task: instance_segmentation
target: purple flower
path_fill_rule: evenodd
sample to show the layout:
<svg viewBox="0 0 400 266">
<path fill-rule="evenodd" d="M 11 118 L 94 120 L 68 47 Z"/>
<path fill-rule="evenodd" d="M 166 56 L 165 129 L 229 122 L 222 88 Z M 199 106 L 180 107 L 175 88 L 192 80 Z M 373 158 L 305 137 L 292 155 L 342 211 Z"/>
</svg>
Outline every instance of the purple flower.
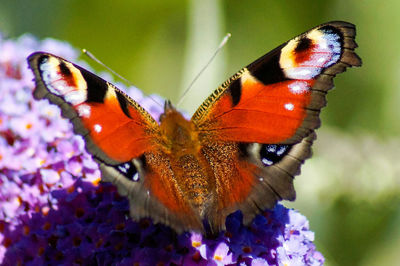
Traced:
<svg viewBox="0 0 400 266">
<path fill-rule="evenodd" d="M 308 222 L 305 217 L 295 211 L 287 209 L 280 205 L 257 216 L 249 226 L 243 226 L 241 212 L 232 213 L 226 220 L 227 230 L 212 237 L 190 232 L 179 235 L 164 225 L 154 225 L 150 219 L 135 221 L 129 218 L 129 205 L 127 199 L 119 195 L 114 186 L 108 183 L 100 183 L 100 172 L 97 165 L 85 150 L 83 138 L 73 134 L 71 123 L 61 117 L 59 109 L 45 101 L 35 101 L 32 96 L 34 86 L 32 73 L 27 69 L 26 58 L 30 53 L 40 50 L 50 52 L 76 62 L 78 53 L 68 44 L 49 39 L 40 42 L 28 34 L 16 40 L 6 40 L 0 37 L 0 263 L 5 265 L 24 264 L 38 265 L 45 264 L 108 264 L 131 265 L 135 263 L 146 265 L 162 264 L 193 265 L 225 265 L 229 264 L 250 265 L 321 265 L 324 261 L 323 255 L 316 251 L 313 243 L 314 235 L 309 229 Z M 162 105 L 163 101 L 159 96 L 145 97 L 137 88 L 131 87 L 126 91 L 157 119 L 163 110 Z"/>
</svg>

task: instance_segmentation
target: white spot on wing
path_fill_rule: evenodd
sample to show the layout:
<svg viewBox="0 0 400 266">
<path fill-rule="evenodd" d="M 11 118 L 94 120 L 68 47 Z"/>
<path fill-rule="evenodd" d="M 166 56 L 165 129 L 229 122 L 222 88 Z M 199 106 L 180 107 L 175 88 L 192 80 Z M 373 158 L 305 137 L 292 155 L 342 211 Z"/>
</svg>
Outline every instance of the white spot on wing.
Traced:
<svg viewBox="0 0 400 266">
<path fill-rule="evenodd" d="M 102 126 L 99 124 L 95 124 L 94 127 L 95 132 L 100 133 L 102 130 Z"/>
<path fill-rule="evenodd" d="M 130 168 L 130 165 L 128 163 L 124 163 L 126 164 L 120 165 L 119 164 L 118 169 L 125 174 L 127 174 Z"/>
<path fill-rule="evenodd" d="M 319 63 L 323 63 L 327 60 L 326 57 L 321 57 L 317 59 L 318 64 Z"/>
<path fill-rule="evenodd" d="M 91 109 L 89 105 L 85 104 L 82 104 L 77 106 L 77 110 L 80 117 L 89 118 L 91 114 Z"/>
<path fill-rule="evenodd" d="M 278 156 L 280 156 L 286 151 L 287 147 L 288 146 L 281 146 L 277 152 L 276 152 Z"/>
<path fill-rule="evenodd" d="M 309 91 L 309 87 L 307 83 L 308 82 L 300 81 L 296 81 L 292 83 L 288 85 L 288 86 L 290 90 L 293 94 L 301 94 Z"/>
<path fill-rule="evenodd" d="M 86 95 L 85 91 L 77 90 L 72 90 L 71 92 L 67 92 L 64 97 L 67 102 L 72 104 L 73 105 L 77 105 L 83 103 L 86 99 Z"/>
<path fill-rule="evenodd" d="M 291 103 L 286 103 L 284 106 L 286 110 L 292 111 L 294 109 L 294 105 Z"/>
<path fill-rule="evenodd" d="M 272 165 L 273 163 L 273 162 L 265 158 L 262 159 L 262 163 L 263 163 L 268 166 Z"/>
<path fill-rule="evenodd" d="M 294 79 L 311 79 L 321 73 L 321 69 L 317 67 L 295 67 L 293 68 L 285 69 L 285 73 L 287 77 Z"/>
<path fill-rule="evenodd" d="M 138 173 L 135 173 L 132 179 L 134 180 L 132 181 L 138 181 L 139 180 L 139 176 Z"/>
<path fill-rule="evenodd" d="M 321 41 L 319 44 L 319 48 L 322 49 L 327 49 L 328 47 L 326 41 Z"/>
<path fill-rule="evenodd" d="M 267 147 L 267 151 L 270 152 L 275 152 L 277 147 L 276 145 L 268 145 Z"/>
</svg>

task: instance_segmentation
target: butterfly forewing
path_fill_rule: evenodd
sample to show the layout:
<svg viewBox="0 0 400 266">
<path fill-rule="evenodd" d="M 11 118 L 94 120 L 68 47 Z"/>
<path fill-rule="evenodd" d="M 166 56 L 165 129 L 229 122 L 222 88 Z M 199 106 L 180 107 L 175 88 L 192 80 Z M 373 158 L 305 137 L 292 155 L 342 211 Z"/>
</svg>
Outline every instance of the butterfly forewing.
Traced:
<svg viewBox="0 0 400 266">
<path fill-rule="evenodd" d="M 148 113 L 135 102 L 115 87 L 92 73 L 59 57 L 45 53 L 35 53 L 28 58 L 31 69 L 35 72 L 36 87 L 34 94 L 37 99 L 46 98 L 61 108 L 64 116 L 70 119 L 73 123 L 75 132 L 85 137 L 89 151 L 99 159 L 110 164 L 119 164 L 137 157 L 151 149 L 154 142 L 154 136 L 158 136 L 158 124 Z"/>
<path fill-rule="evenodd" d="M 214 92 L 193 115 L 192 120 L 197 126 L 198 131 L 207 139 L 211 137 L 222 140 L 244 142 L 273 143 L 296 143 L 308 135 L 319 126 L 319 111 L 325 104 L 325 92 L 334 86 L 332 80 L 336 74 L 344 71 L 347 66 L 359 66 L 362 62 L 353 50 L 356 46 L 354 39 L 355 35 L 354 25 L 344 22 L 331 22 L 317 27 L 294 38 L 265 55 L 241 70 Z"/>
</svg>

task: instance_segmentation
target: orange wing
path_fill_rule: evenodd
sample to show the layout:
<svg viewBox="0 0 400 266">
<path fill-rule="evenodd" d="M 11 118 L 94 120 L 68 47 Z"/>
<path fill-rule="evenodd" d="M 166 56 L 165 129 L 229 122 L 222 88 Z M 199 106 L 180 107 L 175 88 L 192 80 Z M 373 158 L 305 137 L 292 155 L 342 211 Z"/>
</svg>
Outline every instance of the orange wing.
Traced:
<svg viewBox="0 0 400 266">
<path fill-rule="evenodd" d="M 333 78 L 336 74 L 344 71 L 347 66 L 361 66 L 361 60 L 353 51 L 356 46 L 354 41 L 355 31 L 354 25 L 344 22 L 331 22 L 317 27 L 285 43 L 241 70 L 216 90 L 200 107 L 193 116 L 192 120 L 200 134 L 206 139 L 211 139 L 227 141 L 292 144 L 300 141 L 320 125 L 319 116 L 320 109 L 325 105 L 325 93 L 333 87 Z"/>
<path fill-rule="evenodd" d="M 146 151 L 153 149 L 155 138 L 159 136 L 158 123 L 138 104 L 111 84 L 90 72 L 59 57 L 50 54 L 38 52 L 31 55 L 28 60 L 31 67 L 36 77 L 36 88 L 34 94 L 36 99 L 46 98 L 61 107 L 63 116 L 70 119 L 73 123 L 75 132 L 85 137 L 88 151 L 99 159 L 109 164 L 117 164 L 128 161 L 141 155 Z"/>
</svg>

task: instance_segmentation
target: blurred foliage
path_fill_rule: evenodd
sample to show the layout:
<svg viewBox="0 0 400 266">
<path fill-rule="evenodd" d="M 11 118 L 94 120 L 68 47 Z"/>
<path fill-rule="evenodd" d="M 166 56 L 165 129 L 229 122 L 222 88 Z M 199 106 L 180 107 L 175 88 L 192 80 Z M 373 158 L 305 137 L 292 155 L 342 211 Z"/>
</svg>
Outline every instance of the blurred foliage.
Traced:
<svg viewBox="0 0 400 266">
<path fill-rule="evenodd" d="M 382 1 L 374 0 L 354 1 L 342 0 L 322 1 L 300 0 L 296 1 L 238 0 L 203 1 L 203 5 L 190 1 L 168 0 L 138 1 L 130 0 L 108 1 L 0 0 L 0 29 L 6 36 L 15 37 L 27 32 L 40 38 L 51 37 L 67 41 L 76 47 L 88 49 L 109 66 L 147 93 L 156 93 L 177 102 L 180 94 L 211 56 L 226 32 L 232 33 L 232 37 L 222 52 L 201 77 L 185 100 L 188 111 L 193 112 L 208 94 L 233 73 L 283 42 L 302 32 L 321 23 L 333 20 L 345 20 L 357 25 L 357 41 L 360 47 L 356 50 L 365 63 L 361 68 L 349 70 L 335 79 L 336 89 L 328 95 L 329 107 L 322 112 L 323 128 L 329 129 L 320 133 L 316 145 L 314 158 L 306 163 L 302 176 L 297 178 L 298 200 L 294 205 L 311 220 L 311 227 L 316 233 L 316 244 L 326 257 L 328 265 L 369 265 L 396 264 L 400 258 L 397 248 L 400 244 L 399 214 L 400 208 L 400 183 L 398 159 L 400 124 L 400 89 L 400 55 L 397 50 L 400 45 L 400 20 L 398 13 L 400 2 L 393 0 Z M 100 66 L 90 62 L 94 68 L 100 70 Z"/>
<path fill-rule="evenodd" d="M 400 243 L 400 166 L 398 162 L 398 152 L 400 148 L 400 142 L 398 138 L 391 137 L 382 140 L 373 135 L 361 134 L 351 134 L 324 125 L 318 132 L 318 138 L 313 148 L 314 154 L 313 158 L 305 163 L 302 169 L 302 174 L 296 178 L 295 183 L 297 198 L 296 202 L 284 203 L 288 207 L 293 207 L 299 210 L 310 219 L 311 227 L 316 231 L 316 245 L 327 259 L 327 265 L 397 265 L 399 260 L 398 247 Z"/>
</svg>

